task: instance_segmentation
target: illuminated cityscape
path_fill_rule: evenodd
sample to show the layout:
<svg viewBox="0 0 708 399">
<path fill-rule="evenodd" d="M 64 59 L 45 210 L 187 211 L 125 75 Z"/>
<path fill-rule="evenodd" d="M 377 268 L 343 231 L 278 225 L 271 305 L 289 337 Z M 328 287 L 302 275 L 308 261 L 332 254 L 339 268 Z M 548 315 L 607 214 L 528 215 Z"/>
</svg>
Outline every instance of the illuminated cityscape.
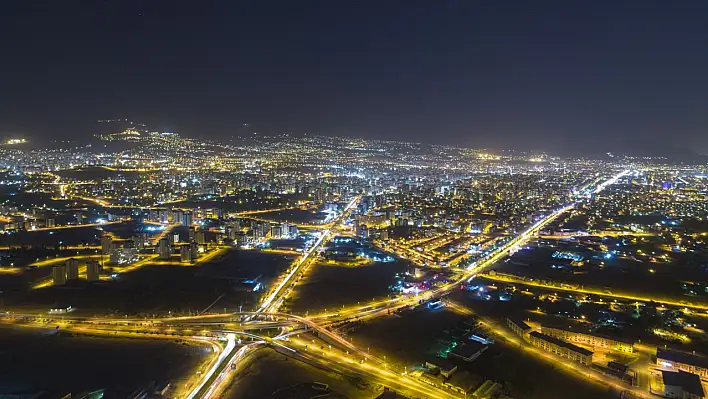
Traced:
<svg viewBox="0 0 708 399">
<path fill-rule="evenodd" d="M 661 159 L 612 158 L 591 160 L 552 156 L 544 153 L 500 152 L 402 142 L 323 137 L 266 136 L 236 144 L 201 141 L 180 135 L 128 130 L 94 137 L 97 143 L 120 144 L 120 152 L 99 144 L 66 150 L 3 148 L 2 256 L 3 326 L 77 336 L 115 336 L 177 341 L 213 351 L 198 358 L 197 372 L 130 388 L 144 393 L 159 388 L 172 397 L 220 397 L 259 356 L 279 354 L 339 375 L 359 377 L 373 385 L 356 389 L 360 397 L 375 397 L 384 389 L 407 397 L 515 397 L 530 393 L 501 370 L 485 370 L 494 357 L 519 357 L 544 366 L 563 364 L 562 378 L 587 380 L 609 392 L 645 397 L 674 387 L 668 382 L 686 381 L 688 391 L 704 378 L 702 351 L 708 311 L 707 287 L 700 277 L 704 272 L 708 184 L 706 166 L 673 165 Z M 403 333 L 397 323 L 426 323 L 433 330 Z M 315 383 L 297 389 L 330 391 L 329 383 Z M 403 341 L 401 334 L 420 334 Z"/>
<path fill-rule="evenodd" d="M 571 3 L 380 1 L 173 2 L 106 1 L 87 4 L 16 2 L 0 12 L 3 90 L 0 100 L 0 399 L 288 399 L 321 398 L 382 399 L 560 399 L 705 398 L 708 387 L 708 149 L 705 110 L 708 28 L 708 4 L 610 1 Z"/>
</svg>

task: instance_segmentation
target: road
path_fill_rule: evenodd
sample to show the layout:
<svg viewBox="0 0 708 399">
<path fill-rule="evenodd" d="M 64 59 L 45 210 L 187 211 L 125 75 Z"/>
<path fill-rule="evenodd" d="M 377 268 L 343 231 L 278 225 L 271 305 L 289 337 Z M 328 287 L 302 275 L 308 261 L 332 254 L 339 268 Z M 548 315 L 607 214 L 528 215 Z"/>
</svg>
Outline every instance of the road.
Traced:
<svg viewBox="0 0 708 399">
<path fill-rule="evenodd" d="M 333 228 L 327 228 L 313 246 L 305 252 L 301 258 L 297 260 L 295 266 L 291 270 L 271 292 L 261 304 L 258 312 L 276 312 L 281 305 L 283 300 L 286 286 L 291 285 L 304 270 L 309 262 L 315 258 L 312 255 L 317 253 L 321 246 L 330 238 Z M 332 226 L 336 226 L 348 218 L 351 212 L 362 196 L 357 196 L 350 201 L 339 216 L 332 220 Z"/>
<path fill-rule="evenodd" d="M 276 313 L 282 304 L 283 300 L 289 293 L 298 276 L 303 272 L 316 257 L 317 252 L 324 242 L 328 240 L 333 230 L 332 228 L 328 228 L 322 234 L 312 247 L 307 250 L 299 260 L 295 263 L 281 280 L 267 296 L 260 306 L 256 313 Z M 223 391 L 223 387 L 229 379 L 230 367 L 223 367 L 221 373 L 215 378 L 211 382 L 204 396 L 196 396 L 203 387 L 193 390 L 193 395 L 188 398 L 200 397 L 204 399 L 211 397 L 214 393 Z M 219 364 L 225 361 L 229 364 L 235 365 L 238 360 L 248 356 L 252 349 L 256 349 L 256 345 L 249 347 L 245 347 L 237 351 L 231 356 L 225 356 Z M 346 219 L 362 196 L 356 196 L 349 202 L 340 215 L 331 222 L 334 227 Z"/>
<path fill-rule="evenodd" d="M 648 398 L 652 397 L 646 390 L 641 388 L 631 387 L 627 384 L 620 381 L 615 377 L 604 374 L 589 367 L 580 365 L 572 361 L 552 354 L 532 346 L 510 330 L 504 326 L 500 325 L 493 320 L 475 315 L 489 332 L 501 339 L 501 343 L 505 343 L 513 350 L 520 350 L 528 353 L 537 358 L 562 367 L 558 367 L 558 369 L 575 377 L 585 379 L 591 382 L 597 382 L 610 387 L 619 391 L 630 391 L 637 396 L 643 398 Z M 446 306 L 452 310 L 465 315 L 473 315 L 474 313 L 468 308 L 458 303 L 451 301 L 446 301 Z"/>
<path fill-rule="evenodd" d="M 293 346 L 281 345 L 274 348 L 279 352 L 285 355 L 320 368 L 324 368 L 343 375 L 354 375 L 362 377 L 369 381 L 390 387 L 396 391 L 410 397 L 421 398 L 438 398 L 442 399 L 461 398 L 459 394 L 429 385 L 415 378 L 395 372 L 379 364 L 359 360 L 363 359 L 336 349 L 328 348 L 321 350 L 317 349 L 315 344 L 305 348 L 306 342 L 294 342 Z"/>
<path fill-rule="evenodd" d="M 702 304 L 690 303 L 686 301 L 678 301 L 665 298 L 641 296 L 635 295 L 609 292 L 605 290 L 581 287 L 567 287 L 548 284 L 537 281 L 530 281 L 519 279 L 510 278 L 507 276 L 488 274 L 483 274 L 484 279 L 518 285 L 536 287 L 548 290 L 557 291 L 571 292 L 610 298 L 649 303 L 652 301 L 658 304 L 681 308 L 685 308 L 708 311 L 708 305 Z"/>
<path fill-rule="evenodd" d="M 578 200 L 558 209 L 542 218 L 512 239 L 466 269 L 456 280 L 434 289 L 422 296 L 382 300 L 365 306 L 345 309 L 333 314 L 323 314 L 305 318 L 278 312 L 283 300 L 289 293 L 303 271 L 313 263 L 320 248 L 336 231 L 337 226 L 348 217 L 360 197 L 354 197 L 340 215 L 334 219 L 331 228 L 326 229 L 314 245 L 287 271 L 285 275 L 266 296 L 257 312 L 191 316 L 145 320 L 102 318 L 98 320 L 120 330 L 117 326 L 135 323 L 140 325 L 167 326 L 189 325 L 195 328 L 201 327 L 206 331 L 217 331 L 223 329 L 224 322 L 218 318 L 230 318 L 241 315 L 247 315 L 246 320 L 239 326 L 258 325 L 260 329 L 265 327 L 265 323 L 258 320 L 260 315 L 266 318 L 269 327 L 283 329 L 275 339 L 264 337 L 263 341 L 246 345 L 236 349 L 233 332 L 227 336 L 227 344 L 207 373 L 187 396 L 189 399 L 217 397 L 233 372 L 231 365 L 238 368 L 238 362 L 246 357 L 261 344 L 266 343 L 303 361 L 316 363 L 342 373 L 359 375 L 414 396 L 450 398 L 461 397 L 454 392 L 444 391 L 389 369 L 387 363 L 364 352 L 328 328 L 346 320 L 380 317 L 396 309 L 418 303 L 422 299 L 444 295 L 488 268 L 536 235 L 543 227 L 579 204 L 583 200 Z M 336 347 L 330 355 L 311 352 L 305 353 L 289 346 L 283 339 L 290 335 L 314 330 Z M 629 172 L 625 171 L 597 187 L 596 193 Z M 538 355 L 558 362 L 552 355 L 539 351 Z M 287 333 L 286 329 L 292 329 L 299 324 L 303 327 Z M 581 370 L 585 375 L 591 371 Z"/>
<path fill-rule="evenodd" d="M 514 249 L 524 245 L 535 236 L 540 230 L 566 212 L 576 207 L 582 200 L 577 200 L 556 210 L 537 221 L 510 241 L 492 251 L 484 258 L 472 264 L 454 281 L 431 290 L 419 296 L 413 296 L 406 299 L 396 298 L 373 302 L 366 306 L 360 307 L 346 308 L 335 313 L 312 315 L 310 319 L 328 319 L 333 322 L 364 316 L 370 317 L 374 314 L 413 305 L 417 303 L 422 299 L 426 299 L 442 295 L 458 287 L 463 283 L 481 273 L 509 254 Z M 604 188 L 608 186 L 610 182 L 615 182 L 623 176 L 627 175 L 630 171 L 626 170 L 619 173 L 600 185 Z"/>
</svg>

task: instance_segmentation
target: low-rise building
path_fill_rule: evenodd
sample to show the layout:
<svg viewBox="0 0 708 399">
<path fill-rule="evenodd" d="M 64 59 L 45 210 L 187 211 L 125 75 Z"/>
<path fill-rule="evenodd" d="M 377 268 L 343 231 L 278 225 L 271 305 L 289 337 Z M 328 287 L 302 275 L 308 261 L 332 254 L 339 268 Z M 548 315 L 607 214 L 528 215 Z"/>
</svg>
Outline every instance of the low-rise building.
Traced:
<svg viewBox="0 0 708 399">
<path fill-rule="evenodd" d="M 591 365 L 592 361 L 593 352 L 586 349 L 550 336 L 534 331 L 529 334 L 529 338 L 532 345 L 565 358 L 587 366 Z"/>
<path fill-rule="evenodd" d="M 658 348 L 656 357 L 657 365 L 670 371 L 683 371 L 689 373 L 696 374 L 702 379 L 708 379 L 708 358 L 705 357 L 669 349 Z"/>
<path fill-rule="evenodd" d="M 471 397 L 471 393 L 481 384 L 481 377 L 473 374 L 467 371 L 460 371 L 462 372 L 457 372 L 453 375 L 445 382 L 445 386 L 466 396 L 467 397 Z"/>
<path fill-rule="evenodd" d="M 65 314 L 73 311 L 73 307 L 70 305 L 61 305 L 50 309 L 49 312 L 51 314 Z"/>
<path fill-rule="evenodd" d="M 513 332 L 528 341 L 528 334 L 532 331 L 531 327 L 527 325 L 524 321 L 514 318 L 507 318 L 507 324 Z"/>
<path fill-rule="evenodd" d="M 478 357 L 488 348 L 487 345 L 482 344 L 476 341 L 470 341 L 470 342 L 456 346 L 450 353 L 449 351 L 449 356 L 456 357 L 468 362 L 470 362 L 474 360 Z"/>
<path fill-rule="evenodd" d="M 384 388 L 384 392 L 383 392 L 375 399 L 407 399 L 407 397 L 398 394 L 393 391 L 388 390 L 388 388 Z"/>
<path fill-rule="evenodd" d="M 561 339 L 565 341 L 596 347 L 607 348 L 629 353 L 634 352 L 633 343 L 631 341 L 596 333 L 590 331 L 579 327 L 568 326 L 567 328 L 558 326 L 542 325 L 541 332 L 546 335 Z"/>
<path fill-rule="evenodd" d="M 486 380 L 481 386 L 476 389 L 472 395 L 472 397 L 482 399 L 489 399 L 497 396 L 502 390 L 502 385 L 490 380 Z"/>
<path fill-rule="evenodd" d="M 447 359 L 439 357 L 434 357 L 436 358 L 427 359 L 425 364 L 426 368 L 431 369 L 437 370 L 446 378 L 450 378 L 457 370 L 457 366 Z"/>
<path fill-rule="evenodd" d="M 668 398 L 685 399 L 701 399 L 705 397 L 705 395 L 700 378 L 698 375 L 681 371 L 675 372 L 663 370 L 662 375 L 664 390 L 664 397 Z"/>
</svg>

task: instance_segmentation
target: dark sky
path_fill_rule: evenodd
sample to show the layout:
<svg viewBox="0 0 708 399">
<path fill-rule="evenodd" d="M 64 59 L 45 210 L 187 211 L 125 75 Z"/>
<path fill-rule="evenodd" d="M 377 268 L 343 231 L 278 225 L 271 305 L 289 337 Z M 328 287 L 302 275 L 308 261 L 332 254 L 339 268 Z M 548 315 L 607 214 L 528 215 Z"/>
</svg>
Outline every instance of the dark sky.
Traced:
<svg viewBox="0 0 708 399">
<path fill-rule="evenodd" d="M 290 131 L 493 147 L 523 147 L 554 150 L 621 151 L 635 146 L 649 151 L 677 147 L 708 153 L 708 1 L 627 1 L 399 0 L 353 1 L 338 0 L 170 1 L 57 1 L 7 0 L 0 4 L 0 136 L 21 131 L 33 137 L 79 137 L 89 134 L 88 124 L 97 118 L 124 117 L 150 122 L 155 128 L 178 131 L 191 136 L 231 137 L 239 123 L 248 122 L 264 132 Z"/>
</svg>

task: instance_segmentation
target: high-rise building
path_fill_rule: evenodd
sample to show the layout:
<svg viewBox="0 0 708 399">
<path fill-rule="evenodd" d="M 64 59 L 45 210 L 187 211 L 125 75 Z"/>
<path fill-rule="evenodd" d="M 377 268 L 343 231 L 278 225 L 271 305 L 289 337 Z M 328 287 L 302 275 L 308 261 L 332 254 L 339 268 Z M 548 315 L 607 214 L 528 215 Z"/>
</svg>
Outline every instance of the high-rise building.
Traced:
<svg viewBox="0 0 708 399">
<path fill-rule="evenodd" d="M 159 211 L 159 222 L 163 224 L 168 224 L 169 222 L 169 214 L 167 210 L 165 209 Z"/>
<path fill-rule="evenodd" d="M 139 250 L 144 249 L 145 246 L 148 241 L 147 234 L 145 233 L 139 233 L 131 238 L 132 244 L 133 247 L 138 249 Z"/>
<path fill-rule="evenodd" d="M 202 245 L 206 244 L 205 233 L 203 230 L 200 230 L 196 232 L 195 236 L 195 240 L 197 244 Z"/>
<path fill-rule="evenodd" d="M 89 260 L 87 263 L 87 281 L 99 281 L 100 267 L 99 263 L 95 260 Z"/>
<path fill-rule="evenodd" d="M 66 268 L 65 264 L 61 263 L 63 264 L 58 264 L 53 266 L 52 269 L 52 276 L 54 285 L 64 285 L 66 282 Z"/>
<path fill-rule="evenodd" d="M 190 245 L 191 255 L 192 259 L 197 259 L 195 258 L 199 257 L 198 245 L 196 241 L 192 241 Z"/>
<path fill-rule="evenodd" d="M 190 262 L 192 261 L 192 257 L 191 246 L 189 245 L 182 245 L 180 248 L 180 258 L 181 262 Z"/>
<path fill-rule="evenodd" d="M 148 220 L 154 222 L 158 222 L 159 220 L 159 214 L 157 210 L 153 209 L 149 209 L 147 213 L 148 213 Z"/>
<path fill-rule="evenodd" d="M 281 225 L 277 224 L 272 226 L 271 227 L 271 232 L 270 230 L 271 236 L 271 238 L 275 238 L 276 239 L 281 237 L 282 235 L 282 229 Z"/>
<path fill-rule="evenodd" d="M 168 240 L 167 238 L 163 238 L 159 240 L 157 247 L 158 258 L 164 260 L 169 259 L 171 255 L 171 252 Z"/>
<path fill-rule="evenodd" d="M 247 244 L 247 235 L 242 232 L 237 232 L 239 233 L 235 234 L 234 242 L 239 246 L 243 246 Z"/>
<path fill-rule="evenodd" d="M 192 226 L 193 222 L 193 217 L 192 212 L 188 211 L 182 214 L 182 219 L 181 224 L 184 226 Z"/>
<path fill-rule="evenodd" d="M 226 229 L 225 234 L 226 232 L 226 237 L 231 240 L 235 241 L 237 236 L 238 235 L 240 231 L 232 226 L 227 226 Z"/>
<path fill-rule="evenodd" d="M 182 223 L 183 211 L 179 209 L 173 209 L 172 212 L 172 223 L 174 224 L 178 224 Z"/>
<path fill-rule="evenodd" d="M 103 255 L 107 255 L 110 253 L 112 244 L 112 239 L 111 237 L 107 235 L 103 235 L 101 238 L 101 247 L 102 253 Z"/>
<path fill-rule="evenodd" d="M 77 280 L 79 277 L 78 264 L 78 260 L 74 258 L 70 258 L 66 263 L 66 280 Z"/>
<path fill-rule="evenodd" d="M 252 227 L 254 239 L 257 240 L 264 237 L 265 236 L 265 232 L 267 227 L 265 223 L 256 222 Z"/>
</svg>

